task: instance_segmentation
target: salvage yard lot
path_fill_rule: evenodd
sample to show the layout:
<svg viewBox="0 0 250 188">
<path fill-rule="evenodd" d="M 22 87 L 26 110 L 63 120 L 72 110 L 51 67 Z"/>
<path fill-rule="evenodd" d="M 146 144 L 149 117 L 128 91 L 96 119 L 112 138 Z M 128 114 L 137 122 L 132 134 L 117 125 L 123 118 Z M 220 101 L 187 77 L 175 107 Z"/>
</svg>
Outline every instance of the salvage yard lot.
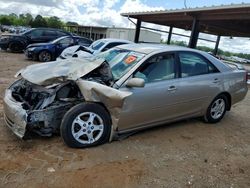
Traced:
<svg viewBox="0 0 250 188">
<path fill-rule="evenodd" d="M 105 187 L 198 187 L 250 187 L 250 118 L 249 114 L 250 110 L 250 93 L 243 101 L 232 108 L 231 112 L 227 113 L 224 119 L 219 124 L 206 124 L 197 119 L 193 119 L 167 125 L 141 132 L 121 141 L 116 141 L 93 148 L 83 149 L 72 149 L 64 145 L 60 137 L 44 138 L 33 136 L 31 140 L 23 141 L 17 138 L 13 134 L 5 125 L 3 119 L 3 110 L 2 99 L 5 89 L 14 79 L 14 74 L 20 69 L 26 66 L 35 63 L 25 59 L 23 54 L 13 54 L 0 51 L 0 151 L 0 187 Z"/>
</svg>

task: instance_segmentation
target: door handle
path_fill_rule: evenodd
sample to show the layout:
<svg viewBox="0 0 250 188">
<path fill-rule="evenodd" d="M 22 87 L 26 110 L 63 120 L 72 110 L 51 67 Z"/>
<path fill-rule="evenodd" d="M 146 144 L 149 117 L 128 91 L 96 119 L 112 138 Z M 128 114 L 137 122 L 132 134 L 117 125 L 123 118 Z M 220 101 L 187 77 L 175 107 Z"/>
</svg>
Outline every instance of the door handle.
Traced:
<svg viewBox="0 0 250 188">
<path fill-rule="evenodd" d="M 213 83 L 219 83 L 221 81 L 217 78 L 216 77 L 213 81 Z"/>
<path fill-rule="evenodd" d="M 175 91 L 177 88 L 174 86 L 170 86 L 168 89 L 168 91 Z"/>
</svg>

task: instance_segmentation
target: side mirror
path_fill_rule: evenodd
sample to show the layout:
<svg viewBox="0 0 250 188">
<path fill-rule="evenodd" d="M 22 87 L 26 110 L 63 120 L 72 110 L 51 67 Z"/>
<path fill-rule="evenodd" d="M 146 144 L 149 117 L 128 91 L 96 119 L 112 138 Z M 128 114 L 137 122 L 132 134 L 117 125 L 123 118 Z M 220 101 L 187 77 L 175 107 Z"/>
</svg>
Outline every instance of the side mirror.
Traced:
<svg viewBox="0 0 250 188">
<path fill-rule="evenodd" d="M 130 78 L 126 84 L 127 87 L 144 87 L 145 85 L 145 80 L 141 78 L 131 78 L 131 80 Z"/>
</svg>

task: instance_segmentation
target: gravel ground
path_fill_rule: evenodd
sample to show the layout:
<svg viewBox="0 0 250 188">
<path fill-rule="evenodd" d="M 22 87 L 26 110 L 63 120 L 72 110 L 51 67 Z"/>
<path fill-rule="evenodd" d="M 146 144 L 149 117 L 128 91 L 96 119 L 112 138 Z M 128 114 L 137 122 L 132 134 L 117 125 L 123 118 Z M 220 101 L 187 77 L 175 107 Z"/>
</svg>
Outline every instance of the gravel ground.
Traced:
<svg viewBox="0 0 250 188">
<path fill-rule="evenodd" d="M 206 124 L 197 119 L 193 119 L 170 124 L 138 133 L 122 141 L 117 141 L 93 148 L 87 149 L 72 149 L 65 146 L 59 136 L 55 136 L 51 138 L 43 138 L 36 136 L 29 140 L 25 141 L 18 139 L 5 125 L 3 119 L 3 110 L 2 99 L 5 89 L 14 79 L 13 75 L 21 68 L 34 63 L 25 59 L 23 54 L 13 54 L 0 51 L 0 151 L 0 187 L 24 187 L 22 188 L 35 187 L 92 187 L 113 188 L 120 187 L 168 187 L 172 188 L 193 187 L 216 187 L 220 188 L 239 187 L 239 188 L 250 187 L 250 94 L 248 94 L 245 100 L 235 106 L 231 110 L 219 124 Z"/>
</svg>

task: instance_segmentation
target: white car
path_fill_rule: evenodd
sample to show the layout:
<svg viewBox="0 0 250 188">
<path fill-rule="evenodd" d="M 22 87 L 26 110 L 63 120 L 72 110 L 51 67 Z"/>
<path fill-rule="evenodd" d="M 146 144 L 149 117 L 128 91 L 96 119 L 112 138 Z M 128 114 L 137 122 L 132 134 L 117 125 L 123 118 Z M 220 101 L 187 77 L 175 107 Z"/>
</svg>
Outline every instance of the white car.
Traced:
<svg viewBox="0 0 250 188">
<path fill-rule="evenodd" d="M 114 39 L 108 38 L 106 39 L 100 39 L 94 42 L 88 47 L 79 46 L 79 45 L 74 46 L 67 48 L 63 51 L 59 57 L 59 59 L 64 59 L 72 57 L 76 57 L 83 58 L 90 57 L 94 55 L 96 55 L 109 49 L 120 45 L 133 43 L 131 41 L 120 39 Z"/>
</svg>

